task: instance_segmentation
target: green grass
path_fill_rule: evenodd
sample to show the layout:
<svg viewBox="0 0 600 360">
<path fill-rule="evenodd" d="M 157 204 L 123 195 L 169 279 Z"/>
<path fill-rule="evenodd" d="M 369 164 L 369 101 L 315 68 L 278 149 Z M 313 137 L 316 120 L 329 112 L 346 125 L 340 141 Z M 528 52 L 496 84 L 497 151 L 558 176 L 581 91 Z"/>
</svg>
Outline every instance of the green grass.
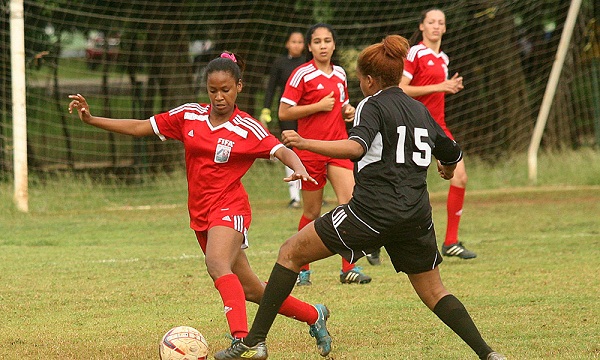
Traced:
<svg viewBox="0 0 600 360">
<path fill-rule="evenodd" d="M 0 359 L 156 359 L 157 343 L 164 332 L 176 325 L 193 325 L 205 335 L 213 352 L 228 345 L 225 335 L 227 327 L 220 298 L 205 270 L 204 258 L 188 225 L 184 176 L 177 174 L 130 187 L 115 181 L 100 185 L 91 179 L 77 179 L 67 176 L 52 180 L 31 179 L 29 214 L 14 210 L 11 184 L 0 183 L 0 341 Z M 599 261 L 600 255 L 600 153 L 589 150 L 540 156 L 539 185 L 529 187 L 522 157 L 493 166 L 473 159 L 467 163 L 470 180 L 461 227 L 461 240 L 479 255 L 473 260 L 446 259 L 440 269 L 446 286 L 464 303 L 490 345 L 514 359 L 600 359 Z M 334 338 L 333 359 L 475 359 L 473 352 L 420 302 L 403 274 L 395 274 L 384 251 L 382 267 L 369 267 L 364 259 L 359 262 L 374 279 L 370 285 L 356 286 L 341 285 L 338 280 L 339 256 L 313 264 L 313 286 L 295 289 L 293 294 L 306 301 L 327 303 L 332 312 L 329 328 Z M 295 231 L 300 212 L 286 208 L 286 187 L 276 183 L 284 176 L 282 167 L 257 163 L 245 180 L 254 208 L 248 255 L 256 273 L 265 280 L 269 275 L 281 242 Z M 269 337 L 271 359 L 319 359 L 307 326 L 286 318 L 278 318 Z M 445 195 L 448 184 L 432 174 L 429 182 L 436 226 L 440 239 L 445 231 Z M 249 304 L 249 319 L 253 318 L 257 305 Z M 329 186 L 326 198 L 334 200 Z"/>
</svg>

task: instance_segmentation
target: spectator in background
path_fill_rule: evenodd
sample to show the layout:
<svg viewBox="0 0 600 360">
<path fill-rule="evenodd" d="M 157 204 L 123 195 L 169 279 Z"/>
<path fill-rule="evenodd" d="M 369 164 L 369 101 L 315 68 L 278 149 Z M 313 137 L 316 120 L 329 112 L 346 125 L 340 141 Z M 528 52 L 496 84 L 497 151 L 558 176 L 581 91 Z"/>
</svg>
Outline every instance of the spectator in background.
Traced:
<svg viewBox="0 0 600 360">
<path fill-rule="evenodd" d="M 454 139 L 445 122 L 445 95 L 457 93 L 463 89 L 463 78 L 456 73 L 448 79 L 448 72 L 449 58 L 441 49 L 442 36 L 446 31 L 446 20 L 444 12 L 438 9 L 428 9 L 422 13 L 419 29 L 415 34 L 422 36 L 422 41 L 411 47 L 409 52 L 404 62 L 404 71 L 399 85 L 405 93 L 423 103 L 449 138 Z M 446 235 L 442 247 L 442 254 L 447 257 L 454 256 L 463 259 L 471 259 L 476 257 L 475 253 L 465 248 L 462 242 L 458 242 L 458 230 L 463 208 L 467 180 L 467 176 L 464 160 L 460 160 L 454 172 L 454 176 L 450 181 L 447 203 L 447 220 Z"/>
<path fill-rule="evenodd" d="M 265 90 L 263 107 L 259 119 L 266 127 L 272 120 L 271 108 L 276 92 L 280 94 L 283 90 L 289 77 L 293 70 L 305 62 L 304 49 L 304 35 L 299 31 L 293 31 L 288 34 L 285 44 L 287 50 L 287 54 L 276 59 L 270 69 L 267 87 Z M 293 208 L 301 208 L 300 189 L 300 185 L 298 181 L 290 181 L 288 185 L 290 199 L 288 207 Z M 281 131 L 286 130 L 297 130 L 297 122 L 295 121 L 280 121 L 279 124 Z M 285 170 L 286 178 L 294 171 L 286 166 Z"/>
</svg>

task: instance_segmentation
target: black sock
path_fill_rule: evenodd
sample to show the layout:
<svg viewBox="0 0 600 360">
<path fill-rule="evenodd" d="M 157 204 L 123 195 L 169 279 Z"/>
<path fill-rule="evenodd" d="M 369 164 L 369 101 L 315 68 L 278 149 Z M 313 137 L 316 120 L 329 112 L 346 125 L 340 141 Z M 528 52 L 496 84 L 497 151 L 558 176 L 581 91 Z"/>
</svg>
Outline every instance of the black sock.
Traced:
<svg viewBox="0 0 600 360">
<path fill-rule="evenodd" d="M 463 305 L 454 295 L 447 295 L 438 301 L 433 310 L 434 313 L 449 327 L 467 343 L 476 353 L 480 359 L 485 359 L 492 350 L 483 339 L 472 319 Z"/>
<path fill-rule="evenodd" d="M 282 304 L 294 288 L 298 274 L 277 263 L 274 266 L 264 292 L 264 294 L 248 335 L 243 342 L 249 346 L 253 346 L 260 342 L 265 340 L 269 331 Z"/>
</svg>

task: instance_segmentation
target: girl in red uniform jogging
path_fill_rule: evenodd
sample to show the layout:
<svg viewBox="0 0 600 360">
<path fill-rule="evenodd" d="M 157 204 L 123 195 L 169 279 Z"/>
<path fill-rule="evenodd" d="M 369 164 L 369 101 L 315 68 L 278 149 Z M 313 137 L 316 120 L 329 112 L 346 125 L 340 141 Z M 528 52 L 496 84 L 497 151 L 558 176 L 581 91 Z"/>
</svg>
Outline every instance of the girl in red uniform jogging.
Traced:
<svg viewBox="0 0 600 360">
<path fill-rule="evenodd" d="M 405 61 L 404 71 L 399 85 L 405 93 L 423 103 L 428 109 L 432 116 L 450 138 L 454 139 L 445 122 L 445 94 L 454 94 L 463 89 L 463 78 L 456 73 L 449 79 L 448 74 L 449 57 L 441 49 L 442 36 L 446 31 L 445 13 L 438 9 L 430 9 L 423 12 L 419 28 L 422 37 L 422 41 L 411 47 Z M 442 255 L 447 256 L 454 256 L 464 259 L 469 259 L 477 257 L 475 253 L 466 249 L 462 243 L 458 241 L 458 228 L 463 209 L 467 176 L 464 159 L 458 163 L 453 177 L 450 181 L 447 203 L 447 224 L 445 240 L 442 246 Z"/>
<path fill-rule="evenodd" d="M 251 212 L 248 196 L 241 182 L 242 177 L 257 158 L 277 158 L 295 171 L 283 180 L 288 181 L 300 179 L 308 183 L 315 183 L 295 153 L 284 146 L 256 120 L 236 106 L 237 94 L 242 91 L 242 79 L 243 62 L 239 61 L 234 54 L 226 52 L 206 65 L 207 89 L 211 104 L 187 103 L 145 120 L 105 118 L 91 115 L 88 103 L 82 95 L 70 95 L 69 112 L 76 110 L 83 122 L 105 130 L 128 135 L 139 136 L 155 135 L 164 141 L 168 138 L 181 141 L 184 145 L 188 185 L 188 206 L 191 226 L 204 253 L 207 269 L 222 299 L 232 339 L 241 339 L 247 335 L 248 329 L 245 299 L 258 304 L 263 296 L 265 285 L 251 269 L 244 250 L 248 245 L 247 233 L 251 222 Z M 310 332 L 320 342 L 326 342 L 314 328 L 320 318 L 328 316 L 326 308 L 319 304 L 314 306 L 289 296 L 279 313 L 310 324 Z"/>
<path fill-rule="evenodd" d="M 278 114 L 281 121 L 298 120 L 298 133 L 303 137 L 322 140 L 337 140 L 347 138 L 345 121 L 353 121 L 355 109 L 349 104 L 346 74 L 342 67 L 334 65 L 331 61 L 335 48 L 335 33 L 330 25 L 321 23 L 312 26 L 308 31 L 306 37 L 309 61 L 295 69 L 289 78 L 281 98 Z M 323 198 L 323 190 L 328 180 L 330 181 L 339 203 L 346 203 L 351 198 L 354 182 L 352 174 L 353 163 L 346 159 L 336 159 L 302 150 L 294 149 L 313 178 L 317 180 L 317 183 L 302 181 L 301 186 L 303 205 L 303 213 L 298 226 L 299 230 L 320 216 Z M 360 268 L 342 258 L 342 267 L 339 278 L 342 283 L 354 283 L 363 284 L 371 282 L 371 278 L 363 273 Z M 309 265 L 305 264 L 299 275 L 297 285 L 311 285 Z"/>
</svg>

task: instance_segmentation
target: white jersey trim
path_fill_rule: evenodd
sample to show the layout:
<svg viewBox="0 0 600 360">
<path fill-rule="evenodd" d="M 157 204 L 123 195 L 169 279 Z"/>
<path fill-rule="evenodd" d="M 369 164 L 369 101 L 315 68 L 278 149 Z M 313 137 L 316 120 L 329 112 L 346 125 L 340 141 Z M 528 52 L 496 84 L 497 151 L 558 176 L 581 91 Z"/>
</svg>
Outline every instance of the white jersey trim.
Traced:
<svg viewBox="0 0 600 360">
<path fill-rule="evenodd" d="M 156 123 L 154 116 L 153 116 L 151 117 L 150 118 L 150 122 L 152 126 L 154 133 L 158 136 L 161 141 L 165 141 L 168 139 L 162 134 L 161 134 Z"/>
</svg>

